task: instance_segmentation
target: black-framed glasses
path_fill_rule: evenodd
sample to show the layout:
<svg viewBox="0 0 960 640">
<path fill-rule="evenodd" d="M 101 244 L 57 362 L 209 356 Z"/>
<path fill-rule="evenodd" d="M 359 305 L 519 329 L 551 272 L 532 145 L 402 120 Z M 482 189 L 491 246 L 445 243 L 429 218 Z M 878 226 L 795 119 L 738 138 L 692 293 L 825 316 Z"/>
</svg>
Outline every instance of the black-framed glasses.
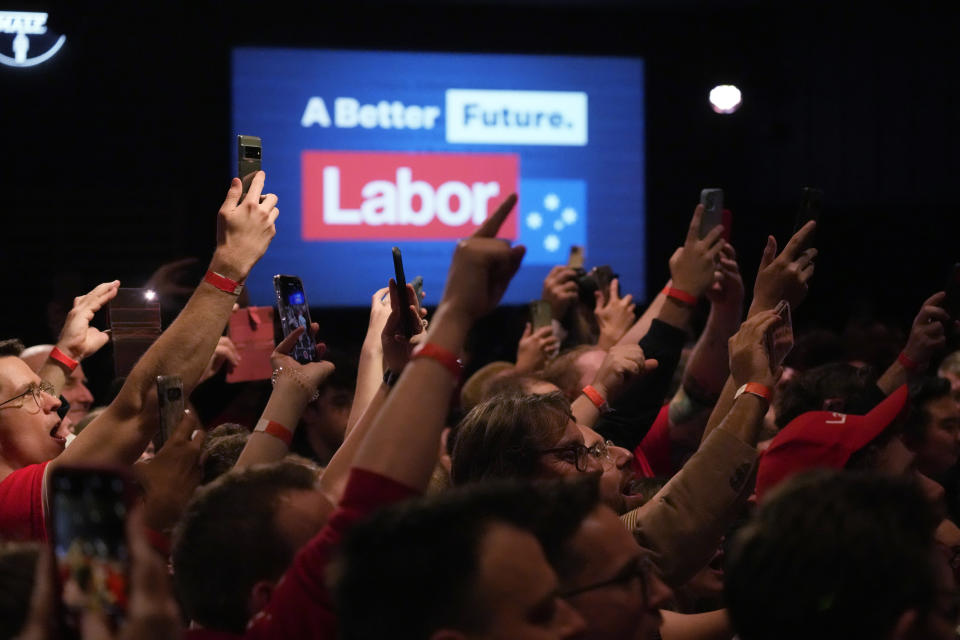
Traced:
<svg viewBox="0 0 960 640">
<path fill-rule="evenodd" d="M 650 558 L 645 556 L 637 559 L 635 563 L 627 566 L 614 576 L 608 579 L 562 592 L 560 597 L 569 598 L 590 591 L 614 585 L 626 584 L 636 579 L 639 581 L 644 602 L 648 601 L 651 577 L 656 570 L 654 565 Z"/>
<path fill-rule="evenodd" d="M 32 395 L 38 409 L 43 411 L 44 403 L 43 393 L 56 397 L 56 393 L 54 387 L 43 380 L 40 384 L 32 384 L 23 392 L 0 403 L 0 408 L 18 400 L 22 401 L 16 407 L 22 407 L 24 398 L 28 395 Z"/>
<path fill-rule="evenodd" d="M 575 466 L 578 472 L 588 472 L 590 464 L 590 457 L 597 460 L 610 459 L 609 447 L 615 446 L 611 440 L 597 442 L 589 448 L 580 443 L 574 442 L 564 446 L 540 450 L 539 454 L 554 454 L 559 459 Z"/>
</svg>

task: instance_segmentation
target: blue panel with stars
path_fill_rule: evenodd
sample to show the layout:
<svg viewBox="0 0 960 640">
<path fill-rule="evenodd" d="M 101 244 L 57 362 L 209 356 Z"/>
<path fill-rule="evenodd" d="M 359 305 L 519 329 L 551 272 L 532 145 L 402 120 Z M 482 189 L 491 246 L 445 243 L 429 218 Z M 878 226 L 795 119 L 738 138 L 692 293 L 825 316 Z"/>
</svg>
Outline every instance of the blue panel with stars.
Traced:
<svg viewBox="0 0 960 640">
<path fill-rule="evenodd" d="M 585 246 L 587 239 L 587 222 L 586 218 L 587 188 L 586 182 L 582 180 L 554 179 L 522 179 L 520 183 L 520 204 L 522 208 L 518 222 L 520 242 L 526 246 L 525 264 L 535 264 L 550 265 L 565 264 L 571 245 Z"/>
</svg>

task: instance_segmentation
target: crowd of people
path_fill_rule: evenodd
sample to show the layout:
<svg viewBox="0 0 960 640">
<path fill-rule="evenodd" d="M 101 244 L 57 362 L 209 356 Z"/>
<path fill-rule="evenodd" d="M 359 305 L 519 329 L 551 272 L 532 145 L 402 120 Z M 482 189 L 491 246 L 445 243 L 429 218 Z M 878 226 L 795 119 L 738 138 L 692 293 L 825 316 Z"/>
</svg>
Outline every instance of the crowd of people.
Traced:
<svg viewBox="0 0 960 640">
<path fill-rule="evenodd" d="M 220 230 L 209 268 L 177 315 L 116 387 L 109 403 L 89 391 L 82 363 L 111 340 L 93 317 L 118 294 L 119 281 L 107 282 L 74 299 L 55 344 L 26 347 L 14 338 L 0 342 L 0 632 L 2 638 L 303 638 L 693 640 L 851 639 L 944 640 L 958 636 L 960 559 L 960 352 L 951 352 L 960 324 L 944 307 L 946 292 L 929 292 L 904 340 L 886 361 L 866 361 L 841 336 L 793 333 L 789 312 L 799 313 L 816 269 L 815 221 L 802 225 L 781 249 L 771 235 L 760 257 L 739 256 L 719 228 L 701 229 L 704 209 L 698 205 L 669 263 L 670 280 L 641 313 L 615 279 L 586 292 L 577 268 L 557 265 L 544 280 L 542 297 L 553 315 L 548 325 L 526 324 L 513 361 L 493 362 L 463 376 L 476 322 L 493 311 L 523 262 L 524 248 L 495 237 L 517 200 L 509 196 L 472 236 L 457 243 L 442 295 L 428 316 L 413 287 L 390 282 L 372 295 L 368 331 L 353 366 L 336 362 L 337 336 L 318 335 L 317 357 L 304 364 L 290 355 L 302 334 L 319 326 L 300 326 L 283 339 L 271 356 L 272 386 L 264 403 L 241 397 L 224 422 L 202 418 L 203 389 L 242 357 L 224 332 L 248 273 L 269 248 L 279 211 L 259 171 L 245 196 L 235 178 L 218 213 Z M 133 492 L 116 508 L 77 515 L 77 521 L 121 519 L 123 540 L 70 540 L 69 479 L 99 475 L 127 479 Z M 156 378 L 176 374 L 193 403 L 161 447 L 151 450 L 159 426 Z M 738 262 L 758 258 L 760 266 L 750 296 Z M 90 557 L 110 556 L 109 571 Z"/>
</svg>

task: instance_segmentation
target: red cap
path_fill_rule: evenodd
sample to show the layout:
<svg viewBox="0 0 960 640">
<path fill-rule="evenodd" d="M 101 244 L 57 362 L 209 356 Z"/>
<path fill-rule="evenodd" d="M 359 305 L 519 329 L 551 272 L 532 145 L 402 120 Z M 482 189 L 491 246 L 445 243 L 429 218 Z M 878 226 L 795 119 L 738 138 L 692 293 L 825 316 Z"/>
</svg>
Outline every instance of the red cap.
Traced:
<svg viewBox="0 0 960 640">
<path fill-rule="evenodd" d="M 810 469 L 821 468 L 841 469 L 845 466 L 851 455 L 869 444 L 903 413 L 907 405 L 908 394 L 907 386 L 903 385 L 864 416 L 822 411 L 804 413 L 793 420 L 775 436 L 759 461 L 756 483 L 756 495 L 761 501 L 767 492 L 794 474 Z"/>
</svg>

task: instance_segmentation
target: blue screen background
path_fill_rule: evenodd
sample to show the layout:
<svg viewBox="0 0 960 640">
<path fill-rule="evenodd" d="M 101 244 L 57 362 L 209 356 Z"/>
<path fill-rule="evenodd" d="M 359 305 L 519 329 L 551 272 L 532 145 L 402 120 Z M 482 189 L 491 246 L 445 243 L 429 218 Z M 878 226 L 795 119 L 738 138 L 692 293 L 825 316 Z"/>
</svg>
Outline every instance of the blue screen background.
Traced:
<svg viewBox="0 0 960 640">
<path fill-rule="evenodd" d="M 259 135 L 263 140 L 263 166 L 267 174 L 267 191 L 277 193 L 281 213 L 274 242 L 246 282 L 253 304 L 272 304 L 275 298 L 271 278 L 279 272 L 301 276 L 310 306 L 368 306 L 372 292 L 386 285 L 393 272 L 391 246 L 401 246 L 407 278 L 423 275 L 428 304 L 435 304 L 441 295 L 454 245 L 454 241 L 367 241 L 309 242 L 301 239 L 301 152 L 305 150 L 354 151 L 420 151 L 514 153 L 519 154 L 520 241 L 528 245 L 528 257 L 503 298 L 506 304 L 523 304 L 540 297 L 542 282 L 552 264 L 565 264 L 569 244 L 585 244 L 587 267 L 609 263 L 621 277 L 621 290 L 645 300 L 644 69 L 642 59 L 630 58 L 433 53 L 366 52 L 237 47 L 232 56 L 232 108 L 234 134 Z M 447 143 L 443 114 L 433 130 L 302 127 L 300 121 L 310 97 L 322 96 L 333 118 L 333 100 L 338 97 L 352 97 L 367 105 L 382 100 L 444 107 L 447 88 L 561 91 L 581 91 L 588 94 L 588 144 L 584 146 L 554 146 Z M 552 252 L 544 248 L 543 234 L 568 208 L 574 211 L 564 226 L 562 246 Z M 543 198 L 551 194 L 560 197 L 553 218 L 547 218 Z M 534 210 L 545 218 L 537 230 L 524 223 Z"/>
</svg>

